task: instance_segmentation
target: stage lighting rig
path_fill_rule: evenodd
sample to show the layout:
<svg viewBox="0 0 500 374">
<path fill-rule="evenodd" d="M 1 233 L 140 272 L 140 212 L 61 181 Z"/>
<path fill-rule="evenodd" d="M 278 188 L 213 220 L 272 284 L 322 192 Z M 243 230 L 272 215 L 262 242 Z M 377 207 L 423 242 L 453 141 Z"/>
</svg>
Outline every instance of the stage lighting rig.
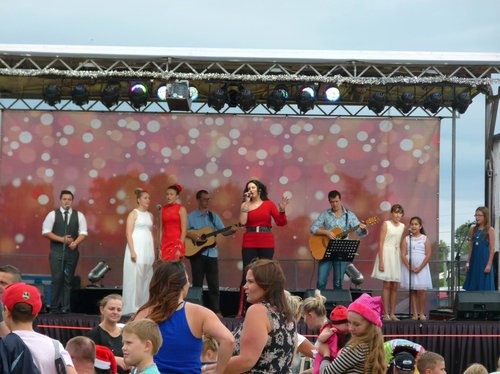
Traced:
<svg viewBox="0 0 500 374">
<path fill-rule="evenodd" d="M 274 110 L 276 112 L 280 111 L 286 104 L 286 100 L 287 101 L 289 97 L 289 93 L 286 87 L 281 86 L 277 86 L 269 95 L 267 99 L 267 107 L 270 109 Z"/>
<path fill-rule="evenodd" d="M 315 103 L 316 99 L 316 91 L 311 87 L 302 87 L 297 94 L 296 99 L 297 106 L 302 114 L 303 114 L 310 110 L 314 108 Z"/>
<path fill-rule="evenodd" d="M 373 94 L 372 98 L 368 101 L 367 107 L 372 111 L 377 114 L 381 113 L 384 109 L 386 104 L 385 92 L 378 91 Z"/>
<path fill-rule="evenodd" d="M 71 95 L 73 103 L 79 106 L 86 105 L 89 101 L 89 92 L 85 85 L 81 84 L 78 84 L 80 85 L 75 86 L 71 92 Z"/>
<path fill-rule="evenodd" d="M 239 98 L 239 102 L 238 104 L 240 108 L 241 109 L 245 112 L 252 110 L 256 105 L 256 99 L 254 94 L 249 90 L 243 87 L 240 87 L 239 94 L 240 92 Z"/>
<path fill-rule="evenodd" d="M 404 93 L 400 95 L 395 106 L 398 110 L 405 114 L 406 114 L 411 111 L 415 103 L 415 101 L 414 94 L 410 92 L 404 92 Z"/>
<path fill-rule="evenodd" d="M 452 103 L 452 108 L 460 113 L 460 114 L 464 114 L 472 102 L 471 98 L 468 92 L 462 92 L 460 93 L 455 95 L 455 97 Z"/>
<path fill-rule="evenodd" d="M 139 109 L 147 103 L 149 91 L 147 86 L 143 83 L 132 83 L 129 89 L 129 97 L 132 107 Z"/>
<path fill-rule="evenodd" d="M 101 261 L 89 272 L 88 277 L 89 280 L 92 284 L 92 286 L 96 287 L 100 286 L 97 284 L 102 281 L 107 272 L 111 270 L 110 266 L 103 261 Z M 102 283 L 101 286 L 102 288 Z"/>
<path fill-rule="evenodd" d="M 120 95 L 120 87 L 117 85 L 110 84 L 106 86 L 105 86 L 101 93 L 101 100 L 102 104 L 106 106 L 108 108 L 110 108 L 118 103 Z"/>
<path fill-rule="evenodd" d="M 186 79 L 182 81 L 176 81 L 171 84 L 166 84 L 166 100 L 170 110 L 173 111 L 190 111 L 192 98 L 191 95 L 189 83 Z"/>
<path fill-rule="evenodd" d="M 54 84 L 49 84 L 45 89 L 43 95 L 43 99 L 48 105 L 53 106 L 61 102 L 61 91 L 58 85 Z"/>
</svg>

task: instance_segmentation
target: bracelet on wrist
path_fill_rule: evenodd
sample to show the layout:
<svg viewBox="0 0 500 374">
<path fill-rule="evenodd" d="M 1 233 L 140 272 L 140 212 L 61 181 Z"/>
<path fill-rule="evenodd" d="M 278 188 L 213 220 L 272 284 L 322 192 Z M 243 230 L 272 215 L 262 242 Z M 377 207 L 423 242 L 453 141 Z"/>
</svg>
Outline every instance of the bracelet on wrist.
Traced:
<svg viewBox="0 0 500 374">
<path fill-rule="evenodd" d="M 241 212 L 243 213 L 247 213 L 250 211 L 247 209 L 241 209 Z"/>
</svg>

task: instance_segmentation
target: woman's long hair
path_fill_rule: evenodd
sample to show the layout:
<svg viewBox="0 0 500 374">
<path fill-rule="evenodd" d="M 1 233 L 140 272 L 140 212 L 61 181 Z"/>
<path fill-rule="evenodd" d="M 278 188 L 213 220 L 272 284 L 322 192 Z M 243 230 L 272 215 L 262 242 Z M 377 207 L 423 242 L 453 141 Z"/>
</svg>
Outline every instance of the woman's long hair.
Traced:
<svg viewBox="0 0 500 374">
<path fill-rule="evenodd" d="M 293 322 L 294 321 L 292 312 L 284 291 L 285 291 L 285 277 L 282 269 L 277 260 L 263 259 L 258 259 L 247 266 L 246 271 L 251 270 L 255 279 L 255 281 L 265 292 L 264 300 L 276 309 L 276 311 L 283 314 L 288 322 Z"/>
<path fill-rule="evenodd" d="M 149 292 L 149 299 L 144 305 L 140 307 L 137 313 L 145 309 L 149 309 L 148 318 L 159 324 L 169 319 L 179 306 L 179 297 L 183 288 L 188 281 L 184 265 L 180 262 L 164 262 L 155 269 L 150 283 Z"/>
<path fill-rule="evenodd" d="M 364 373 L 379 374 L 385 374 L 387 369 L 386 356 L 384 346 L 384 340 L 381 328 L 372 323 L 370 323 L 365 334 L 358 337 L 352 336 L 348 344 L 354 347 L 364 343 L 368 345 L 369 349 L 364 365 Z"/>
<path fill-rule="evenodd" d="M 476 208 L 476 212 L 480 211 L 483 215 L 484 222 L 484 226 L 482 238 L 483 240 L 487 240 L 489 235 L 490 221 L 490 213 L 488 208 L 483 206 Z M 476 228 L 475 226 L 474 231 L 477 230 L 477 226 Z"/>
<path fill-rule="evenodd" d="M 267 193 L 267 189 L 265 185 L 260 181 L 256 179 L 252 179 L 246 183 L 245 188 L 243 192 L 245 193 L 249 191 L 248 189 L 248 185 L 251 183 L 255 184 L 259 193 L 261 200 L 266 201 L 264 200 L 269 200 L 268 197 Z"/>
</svg>

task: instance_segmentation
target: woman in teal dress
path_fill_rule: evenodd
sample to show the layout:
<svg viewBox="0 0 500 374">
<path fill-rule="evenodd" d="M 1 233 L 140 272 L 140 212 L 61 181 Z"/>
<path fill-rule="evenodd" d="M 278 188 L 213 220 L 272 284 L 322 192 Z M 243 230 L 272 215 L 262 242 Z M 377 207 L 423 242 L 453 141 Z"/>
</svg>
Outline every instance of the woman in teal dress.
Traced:
<svg viewBox="0 0 500 374">
<path fill-rule="evenodd" d="M 489 221 L 490 214 L 488 208 L 484 207 L 480 207 L 476 209 L 475 215 L 476 225 L 471 229 L 470 236 L 470 240 L 471 244 L 466 265 L 466 278 L 463 288 L 468 291 L 495 291 L 494 278 L 494 271 L 492 264 L 495 248 L 495 234 L 494 229 L 490 226 Z"/>
</svg>

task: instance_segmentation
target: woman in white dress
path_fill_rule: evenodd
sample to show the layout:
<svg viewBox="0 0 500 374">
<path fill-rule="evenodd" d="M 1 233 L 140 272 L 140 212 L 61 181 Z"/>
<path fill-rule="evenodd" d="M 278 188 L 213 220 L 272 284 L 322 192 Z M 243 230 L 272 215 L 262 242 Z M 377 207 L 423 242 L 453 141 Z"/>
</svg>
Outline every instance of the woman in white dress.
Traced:
<svg viewBox="0 0 500 374">
<path fill-rule="evenodd" d="M 431 255 L 431 244 L 425 233 L 422 223 L 421 217 L 412 217 L 410 221 L 410 233 L 401 244 L 401 253 L 403 265 L 401 275 L 401 288 L 411 289 L 412 317 L 413 320 L 426 320 L 425 311 L 425 290 L 432 289 L 432 280 L 430 272 L 429 263 Z M 410 281 L 410 272 L 411 274 L 411 284 Z"/>
<path fill-rule="evenodd" d="M 155 256 L 154 251 L 154 244 L 152 232 L 153 222 L 153 216 L 148 210 L 150 202 L 150 197 L 149 193 L 138 187 L 134 192 L 136 197 L 138 207 L 130 212 L 127 219 L 126 230 L 127 245 L 125 251 L 123 273 L 123 308 L 122 313 L 125 315 L 134 313 L 149 299 L 149 285 L 153 272 L 153 264 Z"/>
<path fill-rule="evenodd" d="M 398 319 L 395 314 L 396 303 L 397 299 L 397 292 L 401 275 L 401 241 L 405 227 L 401 220 L 404 215 L 404 210 L 402 206 L 398 204 L 394 204 L 391 208 L 391 219 L 384 222 L 381 229 L 379 240 L 379 250 L 377 255 L 372 273 L 372 277 L 383 281 L 383 292 L 384 320 L 392 320 L 397 321 Z"/>
</svg>

